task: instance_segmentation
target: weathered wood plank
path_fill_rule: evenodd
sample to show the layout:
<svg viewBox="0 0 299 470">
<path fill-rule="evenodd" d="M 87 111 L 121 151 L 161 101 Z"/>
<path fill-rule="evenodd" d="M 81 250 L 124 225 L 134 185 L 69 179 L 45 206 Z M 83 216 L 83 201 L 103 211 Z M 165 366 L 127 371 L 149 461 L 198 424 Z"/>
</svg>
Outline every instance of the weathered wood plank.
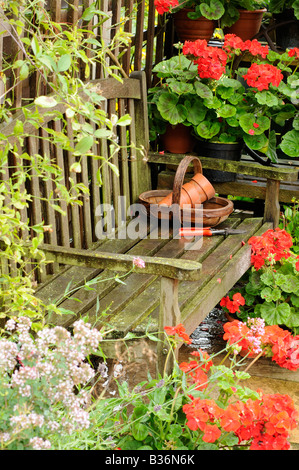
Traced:
<svg viewBox="0 0 299 470">
<path fill-rule="evenodd" d="M 152 74 L 153 60 L 154 46 L 155 26 L 155 22 L 156 12 L 155 7 L 154 0 L 149 0 L 148 5 L 148 16 L 147 33 L 146 56 L 145 73 L 146 71 L 147 86 L 149 87 L 151 84 Z"/>
<path fill-rule="evenodd" d="M 217 280 L 223 276 L 222 272 L 229 263 L 233 266 L 234 260 L 239 258 L 237 258 L 241 248 L 239 244 L 234 256 L 230 260 L 230 254 L 233 254 L 236 235 L 232 235 L 223 241 L 223 237 L 213 237 L 207 238 L 203 241 L 215 242 L 219 238 L 216 250 L 208 250 L 209 256 L 201 255 L 208 247 L 203 247 L 198 254 L 198 260 L 202 265 L 201 275 L 199 281 L 185 283 L 183 280 L 179 285 L 179 305 L 183 324 L 188 311 L 192 312 L 192 303 L 202 291 L 211 293 L 211 298 L 208 300 L 213 304 L 212 309 L 218 302 L 216 298 L 214 303 L 214 289 L 217 295 L 217 290 L 220 285 L 225 286 L 224 282 L 219 284 Z M 148 327 L 147 323 L 150 317 L 150 331 L 158 331 L 159 301 L 159 279 L 156 280 L 136 301 L 129 305 L 132 311 L 139 311 L 139 318 L 133 319 L 125 325 L 124 334 L 131 330 L 137 333 L 141 333 Z M 256 233 L 261 233 L 263 229 L 256 230 L 262 225 L 262 219 L 260 218 L 255 220 L 247 238 Z M 189 335 L 201 321 L 196 313 L 192 320 L 196 325 L 192 331 L 189 327 Z M 216 260 L 219 258 L 219 263 L 216 262 L 214 270 L 209 261 L 209 257 L 213 258 L 214 252 Z M 210 304 L 203 304 L 203 319 L 209 312 Z M 226 258 L 221 260 L 221 253 L 223 244 L 226 251 Z M 119 319 L 118 326 L 122 330 L 125 316 Z M 183 255 L 189 257 L 192 253 L 192 257 L 196 256 L 196 252 L 187 252 Z M 123 311 L 124 316 L 126 313 L 128 319 L 130 319 L 129 308 Z M 269 224 L 264 226 L 264 230 L 272 225 Z M 244 270 L 243 260 L 240 267 Z M 206 290 L 208 285 L 210 290 Z M 203 271 L 206 270 L 206 275 Z"/>
<path fill-rule="evenodd" d="M 116 270 L 120 272 L 127 272 L 133 267 L 133 256 L 125 254 L 106 253 L 92 252 L 73 248 L 59 247 L 48 245 L 41 245 L 40 248 L 44 253 L 48 261 L 54 261 L 63 264 L 68 264 L 78 266 Z M 147 273 L 161 275 L 169 278 L 194 280 L 198 278 L 201 267 L 199 263 L 188 260 L 181 260 L 144 256 L 143 260 L 145 263 L 145 268 L 135 267 L 136 272 L 143 273 Z"/>
<path fill-rule="evenodd" d="M 137 298 L 132 299 L 130 303 L 117 314 L 110 319 L 110 325 L 116 329 L 123 336 L 138 327 L 139 324 L 145 324 L 147 318 L 152 315 L 155 320 L 154 327 L 156 331 L 158 327 L 157 323 L 160 299 L 160 278 L 156 277 L 155 281 L 148 286 Z M 220 247 L 225 237 L 221 236 L 215 237 L 204 237 L 202 246 L 197 250 L 184 251 L 181 257 L 183 259 L 190 259 L 198 262 L 204 264 L 204 260 L 212 253 Z M 182 280 L 179 285 L 180 296 L 183 291 L 187 298 L 197 287 L 198 282 L 193 282 L 189 281 L 186 285 Z M 226 221 L 221 226 L 232 227 L 236 227 L 241 220 L 235 219 Z M 168 244 L 168 250 L 171 245 Z M 180 287 L 183 283 L 183 288 Z"/>
<path fill-rule="evenodd" d="M 124 31 L 129 32 L 127 33 L 132 33 L 132 29 L 133 19 L 132 15 L 133 11 L 134 4 L 134 0 L 124 0 L 125 12 L 126 17 L 128 18 L 124 26 Z M 126 50 L 122 57 L 122 65 L 125 72 L 126 72 L 128 76 L 130 73 L 131 63 L 130 65 L 131 57 L 131 44 L 129 44 L 126 48 Z"/>
<path fill-rule="evenodd" d="M 230 195 L 265 200 L 266 198 L 266 180 L 261 178 L 248 175 L 241 175 L 237 174 L 235 181 L 222 183 L 218 182 L 213 182 L 213 185 L 217 193 L 223 195 Z M 299 181 L 289 182 L 280 182 L 279 195 L 279 201 L 282 203 L 291 203 L 293 198 L 299 199 Z M 173 187 L 174 175 L 173 171 L 166 170 L 160 172 L 158 175 L 158 189 L 170 189 Z M 193 175 L 193 173 L 187 173 L 184 182 L 189 181 Z"/>
<path fill-rule="evenodd" d="M 136 147 L 132 146 L 129 151 L 130 155 L 130 179 L 131 199 L 132 203 L 137 202 L 140 193 L 139 190 L 139 180 L 138 167 L 137 152 Z M 129 127 L 130 140 L 130 144 L 136 142 L 136 126 L 135 103 L 131 98 L 128 102 L 128 111 L 132 119 L 131 123 Z"/>
<path fill-rule="evenodd" d="M 298 178 L 298 168 L 294 167 L 285 168 L 275 167 L 269 167 L 263 166 L 257 163 L 243 162 L 242 161 L 238 162 L 233 161 L 209 158 L 198 155 L 203 167 L 204 168 L 215 169 L 222 171 L 227 171 L 235 173 L 240 173 L 257 177 L 269 178 L 270 179 L 282 181 L 296 181 Z M 156 152 L 149 152 L 149 163 L 161 163 L 178 165 L 185 155 L 179 154 L 171 154 L 165 153 L 162 155 Z"/>
<path fill-rule="evenodd" d="M 109 307 L 109 319 L 109 323 L 113 328 L 113 325 L 117 325 L 117 331 L 119 331 L 119 321 L 123 321 L 118 317 L 123 317 L 123 313 L 127 306 L 131 305 L 133 301 L 145 291 L 158 277 L 154 274 L 141 274 L 132 273 L 126 279 L 126 285 L 117 286 L 114 290 L 105 297 L 101 303 L 101 308 L 105 309 Z M 152 240 L 153 247 L 158 248 L 152 254 L 153 258 L 157 257 L 170 258 L 179 258 L 184 251 L 184 246 L 179 239 L 168 240 L 164 239 L 159 240 Z M 133 308 L 128 315 L 124 315 L 125 321 L 129 326 L 133 316 L 139 316 L 139 311 Z M 87 312 L 88 316 L 94 320 L 95 314 L 95 305 Z M 133 249 L 139 253 L 140 253 L 140 243 Z M 98 327 L 102 322 L 97 322 Z"/>
<path fill-rule="evenodd" d="M 69 266 L 61 271 L 62 272 L 54 276 L 50 280 L 39 286 L 36 290 L 36 296 L 40 298 L 44 302 L 61 303 L 64 298 L 64 293 L 67 288 L 76 290 L 86 282 L 98 275 L 103 269 L 85 268 L 81 267 L 80 271 L 76 266 Z M 104 239 L 94 245 L 94 251 L 100 250 L 103 252 L 125 253 L 135 245 L 139 240 L 123 239 L 113 238 L 115 239 Z"/>
<path fill-rule="evenodd" d="M 215 276 L 205 285 L 203 289 L 200 289 L 197 295 L 182 309 L 181 314 L 182 322 L 184 325 L 188 334 L 191 334 L 198 325 L 221 299 L 235 284 L 250 267 L 251 265 L 251 250 L 249 245 L 245 244 L 228 262 L 223 268 L 219 270 Z M 254 235 L 260 235 L 273 226 L 271 223 L 265 223 Z M 222 281 L 218 283 L 217 278 Z"/>
<path fill-rule="evenodd" d="M 164 330 L 164 326 L 174 326 L 179 324 L 181 320 L 181 315 L 178 303 L 178 280 L 175 280 L 162 277 L 161 282 L 159 320 L 158 324 L 159 330 L 159 341 L 157 344 L 157 369 L 163 377 L 164 370 L 168 374 L 170 374 L 174 366 L 174 359 L 178 359 L 178 353 L 179 349 L 177 348 L 174 353 L 171 349 L 170 345 L 165 337 Z"/>
<path fill-rule="evenodd" d="M 81 231 L 81 225 L 79 215 L 79 207 L 77 203 L 70 205 L 70 209 L 71 219 L 70 217 L 72 232 L 72 243 L 75 248 L 82 248 Z M 77 181 L 77 173 L 71 170 L 72 165 L 77 161 L 76 157 L 73 155 L 72 151 L 67 151 L 67 168 L 65 168 L 65 171 L 74 182 L 76 185 Z M 67 135 L 70 141 L 71 147 L 74 148 L 75 146 L 74 138 L 74 134 L 71 120 L 67 118 Z M 76 198 L 75 191 L 71 190 L 72 195 Z"/>
<path fill-rule="evenodd" d="M 276 181 L 268 178 L 267 183 L 265 203 L 264 220 L 266 222 L 272 222 L 274 227 L 278 227 L 279 223 L 280 215 L 279 192 L 280 185 L 280 181 Z"/>
<path fill-rule="evenodd" d="M 100 302 L 100 308 L 101 312 L 105 311 L 113 302 L 113 305 L 108 312 L 110 316 L 120 309 L 122 309 L 127 302 L 127 300 L 123 298 L 122 293 L 123 284 L 119 284 L 115 278 L 119 273 L 115 271 L 109 272 L 103 270 L 96 276 L 90 277 L 93 281 L 93 290 L 87 290 L 83 287 L 75 292 L 74 294 L 62 302 L 60 306 L 73 312 L 77 316 L 85 314 L 90 318 L 93 323 L 96 323 L 98 318 L 97 303 Z M 153 256 L 168 240 L 158 240 L 144 239 L 127 251 L 128 254 L 139 256 L 146 254 Z M 151 280 L 151 275 L 141 274 L 128 274 L 124 275 L 123 280 L 127 283 L 128 277 L 139 276 L 139 282 L 138 289 L 142 289 L 145 281 L 147 285 Z M 60 319 L 56 319 L 61 325 L 68 326 L 74 322 L 76 317 L 73 315 L 65 315 Z M 131 290 L 130 295 L 134 296 L 135 292 Z M 112 292 L 112 297 L 109 297 L 110 292 Z"/>
<path fill-rule="evenodd" d="M 66 202 L 61 198 L 60 206 L 65 215 L 61 213 L 59 215 L 60 227 L 60 233 L 59 233 L 62 246 L 69 246 L 70 244 L 69 222 L 68 219 L 68 210 Z M 63 151 L 61 147 L 55 146 L 54 148 L 56 163 L 60 168 L 62 173 L 61 178 L 61 184 L 66 185 L 66 173 L 65 168 Z M 62 132 L 62 126 L 61 121 L 53 121 L 53 129 L 57 132 Z"/>
<path fill-rule="evenodd" d="M 134 41 L 135 48 L 134 55 L 134 70 L 142 70 L 142 49 L 143 45 L 144 27 L 145 0 L 144 2 L 144 0 L 138 2 L 137 8 L 136 25 L 136 29 Z"/>
<path fill-rule="evenodd" d="M 267 377 L 271 379 L 275 379 L 294 382 L 299 382 L 299 371 L 294 371 L 288 370 L 282 367 L 281 367 L 269 358 L 260 357 L 257 362 L 253 364 L 250 368 L 250 375 L 260 377 Z M 243 364 L 245 365 L 240 366 L 240 370 L 245 369 L 249 365 L 250 359 Z"/>
<path fill-rule="evenodd" d="M 135 119 L 136 133 L 135 140 L 137 149 L 137 157 L 138 187 L 138 194 L 151 189 L 152 185 L 151 180 L 151 173 L 149 165 L 147 164 L 147 160 L 149 148 L 149 135 L 148 112 L 146 101 L 147 92 L 146 87 L 146 77 L 144 71 L 141 75 L 140 72 L 135 73 L 133 72 L 130 77 L 136 77 L 140 80 L 141 94 L 143 99 L 135 101 Z"/>
</svg>

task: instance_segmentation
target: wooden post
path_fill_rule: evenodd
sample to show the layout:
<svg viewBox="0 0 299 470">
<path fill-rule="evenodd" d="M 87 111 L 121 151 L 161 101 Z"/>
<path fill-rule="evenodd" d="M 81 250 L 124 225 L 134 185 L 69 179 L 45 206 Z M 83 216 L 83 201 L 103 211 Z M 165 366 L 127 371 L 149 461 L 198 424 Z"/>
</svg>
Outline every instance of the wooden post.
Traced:
<svg viewBox="0 0 299 470">
<path fill-rule="evenodd" d="M 278 180 L 267 179 L 266 196 L 265 201 L 264 222 L 272 222 L 274 228 L 278 227 L 279 222 L 280 210 L 279 197 L 280 181 Z"/>
<path fill-rule="evenodd" d="M 170 347 L 165 338 L 164 331 L 164 326 L 176 326 L 180 321 L 180 317 L 181 315 L 178 303 L 178 285 L 179 281 L 177 279 L 173 279 L 162 277 L 161 282 L 160 310 L 159 313 L 159 340 L 157 348 L 157 370 L 163 377 L 164 367 L 167 374 L 171 373 L 174 362 L 174 358 L 172 352 L 169 352 Z M 176 359 L 178 355 L 178 348 L 175 352 Z M 166 369 L 165 367 L 165 361 L 167 359 Z"/>
</svg>

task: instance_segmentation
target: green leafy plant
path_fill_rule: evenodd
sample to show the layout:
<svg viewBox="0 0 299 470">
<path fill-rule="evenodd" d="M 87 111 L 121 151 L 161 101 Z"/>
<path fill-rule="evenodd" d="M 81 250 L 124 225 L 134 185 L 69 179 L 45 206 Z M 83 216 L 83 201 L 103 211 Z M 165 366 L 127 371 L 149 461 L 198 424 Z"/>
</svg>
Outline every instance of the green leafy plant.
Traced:
<svg viewBox="0 0 299 470">
<path fill-rule="evenodd" d="M 135 386 L 130 390 L 126 381 L 120 382 L 120 377 L 116 379 L 118 386 L 118 397 L 108 397 L 102 395 L 92 406 L 90 413 L 91 428 L 73 434 L 69 439 L 64 437 L 56 441 L 60 449 L 72 448 L 90 450 L 94 449 L 142 450 L 154 451 L 193 450 L 253 450 L 257 449 L 270 450 L 275 448 L 284 449 L 290 448 L 288 441 L 289 430 L 296 427 L 294 404 L 289 396 L 276 394 L 269 395 L 254 391 L 240 382 L 251 377 L 247 371 L 254 360 L 248 364 L 247 370 L 238 370 L 245 360 L 232 353 L 229 367 L 223 364 L 238 345 L 232 344 L 227 347 L 227 353 L 217 367 L 213 362 L 217 354 L 211 356 L 202 350 L 194 351 L 188 361 L 179 364 L 175 360 L 172 372 L 153 379 L 149 374 L 148 379 Z M 190 343 L 190 338 L 186 334 L 184 326 L 180 324 L 173 327 L 166 327 L 170 349 L 170 358 L 178 344 L 178 338 L 182 338 L 186 343 Z M 281 428 L 277 424 L 277 413 L 283 412 L 285 417 L 290 417 Z M 268 432 L 269 421 L 274 424 Z M 247 419 L 244 424 L 244 415 Z"/>
<path fill-rule="evenodd" d="M 294 334 L 298 334 L 299 330 L 299 260 L 298 256 L 291 251 L 293 243 L 291 235 L 283 229 L 277 229 L 268 231 L 260 237 L 252 237 L 249 242 L 251 244 L 253 252 L 252 257 L 252 268 L 246 275 L 246 279 L 241 289 L 236 288 L 232 290 L 228 296 L 222 299 L 220 304 L 228 311 L 232 313 L 236 313 L 237 317 L 246 322 L 248 318 L 261 318 L 265 321 L 266 325 L 282 325 L 290 329 Z M 233 298 L 236 294 L 241 296 L 238 302 Z"/>
<path fill-rule="evenodd" d="M 183 8 L 193 9 L 187 14 L 190 19 L 197 19 L 203 17 L 212 20 L 218 20 L 220 28 L 232 26 L 239 18 L 240 15 L 239 10 L 255 10 L 265 8 L 267 2 L 255 0 L 233 0 L 228 2 L 221 0 L 156 0 L 155 3 L 158 13 L 162 14 L 166 12 L 176 12 Z"/>
<path fill-rule="evenodd" d="M 268 8 L 271 13 L 281 13 L 285 10 L 292 9 L 296 18 L 299 19 L 299 4 L 298 0 L 270 0 Z"/>
<path fill-rule="evenodd" d="M 16 115 L 14 126 L 6 133 L 1 133 L 0 172 L 0 319 L 16 315 L 29 316 L 33 322 L 32 328 L 37 330 L 43 327 L 48 308 L 34 296 L 39 272 L 46 267 L 45 257 L 40 247 L 52 230 L 51 226 L 30 222 L 23 210 L 28 209 L 34 198 L 39 198 L 42 204 L 65 216 L 65 206 L 82 205 L 82 196 L 89 194 L 89 189 L 75 175 L 82 172 L 82 163 L 87 157 L 96 159 L 101 163 L 97 172 L 98 184 L 102 185 L 102 173 L 104 165 L 108 165 L 111 170 L 117 173 L 117 169 L 110 159 L 97 154 L 96 145 L 103 138 L 108 139 L 112 158 L 120 149 L 115 136 L 115 128 L 130 123 L 130 115 L 118 119 L 116 115 L 110 118 L 102 106 L 104 98 L 98 85 L 90 80 L 93 67 L 101 66 L 105 77 L 114 77 L 118 82 L 122 80 L 123 73 L 113 52 L 121 44 L 126 46 L 131 36 L 119 29 L 108 47 L 97 35 L 97 28 L 102 28 L 108 18 L 98 7 L 98 2 L 89 2 L 88 8 L 84 8 L 82 20 L 77 28 L 53 21 L 42 1 L 2 1 L 0 16 L 1 23 L 15 49 L 21 53 L 3 56 L 4 65 L 1 81 L 3 86 L 0 110 L 0 122 L 9 124 Z M 24 150 L 24 140 L 31 136 L 27 126 L 39 129 L 49 116 L 55 120 L 61 122 L 61 130 L 51 125 L 44 124 L 40 141 L 50 149 L 54 147 L 73 157 L 67 182 L 63 184 L 63 171 L 52 158 L 45 153 L 39 154 L 38 150 L 30 152 Z M 15 90 L 32 80 L 37 83 L 38 95 L 16 103 Z M 46 182 L 52 189 L 47 198 L 41 194 L 33 195 L 29 188 L 33 172 L 39 186 L 39 181 Z M 64 313 L 54 304 L 51 308 L 56 313 Z M 96 23 L 87 30 L 87 24 L 96 18 Z M 66 119 L 73 136 L 66 132 Z M 109 65 L 106 60 L 107 55 L 112 59 Z"/>
<path fill-rule="evenodd" d="M 273 162 L 277 162 L 277 148 L 281 148 L 288 156 L 295 156 L 299 154 L 296 106 L 298 99 L 298 72 L 291 65 L 298 54 L 296 48 L 281 55 L 269 50 L 267 46 L 263 46 L 256 40 L 245 42 L 233 35 L 226 35 L 221 49 L 207 45 L 207 41 L 201 40 L 193 42 L 186 41 L 179 56 L 158 63 L 153 70 L 161 81 L 153 88 L 149 89 L 149 112 L 151 139 L 155 139 L 157 135 L 165 132 L 168 123 L 174 125 L 181 123 L 186 126 L 191 126 L 194 134 L 199 140 L 227 143 L 244 141 L 248 147 L 264 154 Z M 242 52 L 249 51 L 256 59 L 249 68 L 238 67 L 235 71 L 234 64 Z M 294 130 L 283 133 L 285 124 L 293 120 Z M 287 78 L 282 74 L 287 72 Z"/>
<path fill-rule="evenodd" d="M 292 251 L 297 254 L 299 253 L 299 201 L 294 198 L 293 197 L 292 204 L 286 205 L 283 206 L 283 210 L 281 213 L 281 220 L 279 226 L 280 228 L 285 230 L 291 235 L 293 240 L 293 244 Z"/>
</svg>

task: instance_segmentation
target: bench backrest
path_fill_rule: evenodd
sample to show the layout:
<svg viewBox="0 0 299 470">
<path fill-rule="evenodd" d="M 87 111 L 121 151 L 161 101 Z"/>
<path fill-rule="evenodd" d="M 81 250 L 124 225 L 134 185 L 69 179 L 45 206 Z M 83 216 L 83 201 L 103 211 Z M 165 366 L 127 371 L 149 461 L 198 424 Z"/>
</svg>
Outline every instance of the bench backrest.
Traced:
<svg viewBox="0 0 299 470">
<path fill-rule="evenodd" d="M 106 99 L 102 104 L 109 116 L 116 115 L 120 118 L 126 114 L 131 115 L 131 123 L 115 127 L 114 131 L 117 135 L 117 139 L 120 149 L 117 153 L 111 151 L 110 142 L 105 138 L 95 139 L 93 153 L 105 159 L 96 159 L 90 156 L 85 156 L 81 160 L 81 173 L 69 172 L 76 159 L 72 152 L 68 152 L 57 145 L 53 145 L 43 138 L 47 135 L 46 129 L 54 129 L 70 136 L 72 132 L 71 121 L 63 114 L 64 120 L 53 118 L 56 110 L 64 113 L 63 104 L 51 109 L 52 117 L 46 114 L 38 129 L 21 112 L 15 115 L 11 121 L 0 125 L 0 133 L 9 136 L 9 141 L 12 145 L 18 141 L 14 131 L 17 121 L 22 121 L 25 136 L 20 154 L 26 152 L 31 156 L 37 154 L 43 157 L 49 156 L 62 170 L 62 183 L 68 187 L 70 176 L 78 183 L 83 183 L 89 190 L 89 194 L 81 194 L 81 205 L 74 204 L 67 206 L 62 200 L 59 204 L 65 215 L 51 207 L 47 202 L 55 188 L 50 180 L 44 181 L 42 177 L 32 174 L 30 180 L 25 183 L 27 191 L 34 196 L 29 206 L 20 210 L 22 219 L 29 219 L 31 225 L 42 223 L 52 226 L 52 230 L 45 233 L 45 242 L 54 245 L 79 248 L 89 248 L 97 239 L 94 228 L 100 229 L 98 225 L 101 204 L 112 204 L 115 210 L 115 224 L 117 228 L 120 196 L 125 196 L 126 208 L 138 200 L 138 194 L 150 188 L 150 173 L 146 162 L 149 144 L 146 99 L 146 80 L 144 72 L 134 72 L 131 77 L 121 82 L 113 78 L 95 80 L 93 85 L 98 85 Z M 7 163 L 0 176 L 0 180 L 8 181 L 16 169 L 26 165 L 26 160 L 21 160 L 10 151 Z M 109 217 L 104 217 L 109 226 Z M 34 104 L 32 110 L 36 109 Z"/>
</svg>

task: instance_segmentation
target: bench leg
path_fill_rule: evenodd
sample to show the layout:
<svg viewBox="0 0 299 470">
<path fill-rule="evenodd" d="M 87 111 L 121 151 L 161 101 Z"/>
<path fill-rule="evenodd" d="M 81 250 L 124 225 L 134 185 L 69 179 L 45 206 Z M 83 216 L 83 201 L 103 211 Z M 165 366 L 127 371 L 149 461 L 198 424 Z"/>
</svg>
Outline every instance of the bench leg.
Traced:
<svg viewBox="0 0 299 470">
<path fill-rule="evenodd" d="M 267 182 L 266 194 L 265 203 L 264 222 L 272 222 L 274 228 L 278 227 L 279 222 L 280 210 L 279 197 L 280 181 L 268 179 Z"/>
<path fill-rule="evenodd" d="M 168 354 L 170 347 L 165 337 L 164 330 L 164 326 L 176 326 L 180 321 L 181 314 L 178 303 L 178 280 L 162 277 L 161 280 L 159 321 L 159 340 L 157 348 L 157 366 L 158 372 L 163 376 L 164 369 L 167 374 L 171 373 L 174 362 L 174 358 L 172 353 Z M 178 349 L 175 349 L 175 356 L 177 360 L 178 355 Z M 165 361 L 167 357 L 167 362 L 165 368 Z"/>
</svg>

